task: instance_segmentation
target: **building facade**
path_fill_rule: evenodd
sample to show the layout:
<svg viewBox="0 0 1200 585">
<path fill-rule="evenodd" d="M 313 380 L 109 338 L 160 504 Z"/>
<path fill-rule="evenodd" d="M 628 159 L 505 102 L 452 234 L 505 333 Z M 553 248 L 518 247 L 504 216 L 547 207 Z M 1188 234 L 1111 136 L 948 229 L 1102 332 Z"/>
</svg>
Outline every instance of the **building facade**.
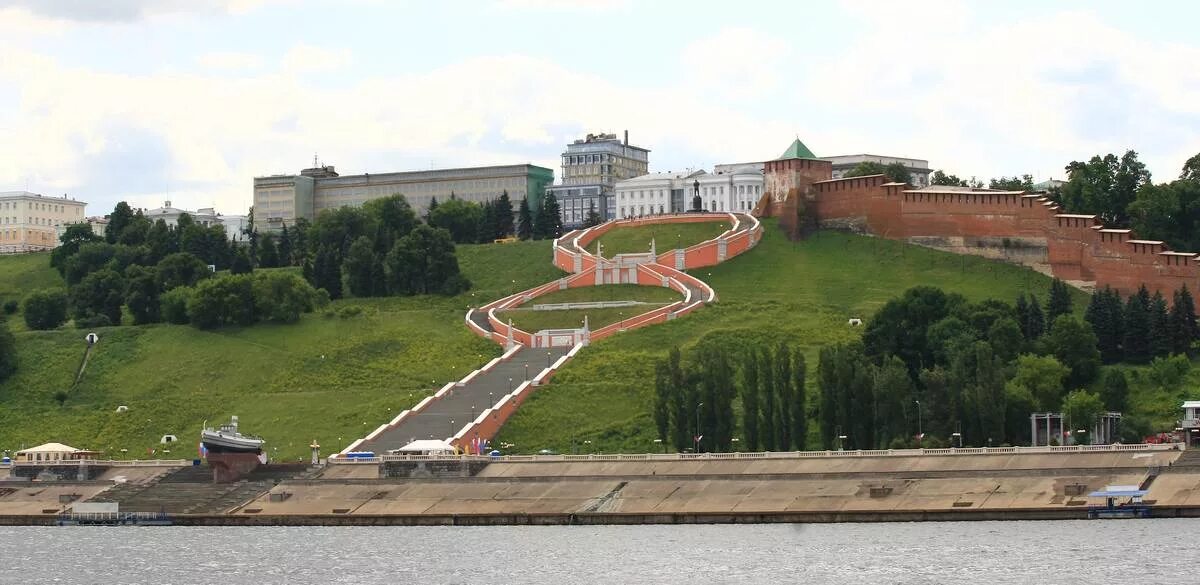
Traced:
<svg viewBox="0 0 1200 585">
<path fill-rule="evenodd" d="M 545 192 L 554 194 L 559 204 L 563 227 L 576 227 L 582 224 L 589 211 L 594 209 L 604 221 L 617 216 L 618 206 L 614 195 L 616 183 L 647 174 L 649 149 L 630 145 L 627 130 L 622 140 L 614 134 L 589 134 L 583 139 L 573 141 L 562 154 L 562 172 L 561 183 L 547 188 Z"/>
<path fill-rule="evenodd" d="M 685 212 L 692 208 L 692 199 L 698 188 L 702 203 L 702 208 L 708 211 L 750 211 L 762 195 L 763 181 L 762 163 L 717 164 L 712 173 L 701 170 L 689 170 L 681 172 L 652 173 L 617 183 L 615 188 L 616 214 L 610 217 L 623 219 L 642 216 Z"/>
<path fill-rule="evenodd" d="M 369 200 L 402 193 L 418 214 L 423 214 L 433 199 L 444 201 L 451 197 L 480 203 L 498 198 L 506 191 L 515 204 L 523 198 L 529 198 L 531 205 L 539 204 L 544 189 L 553 183 L 553 170 L 529 164 L 510 165 L 340 176 L 333 166 L 321 166 L 302 170 L 299 175 L 276 175 L 254 178 L 254 219 L 257 228 L 277 230 L 301 217 L 312 221 L 322 210 L 348 206 L 360 206 Z"/>
<path fill-rule="evenodd" d="M 929 176 L 931 172 L 928 160 L 865 154 L 857 154 L 817 158 L 832 163 L 832 179 L 839 179 L 844 178 L 846 173 L 862 162 L 873 162 L 886 166 L 893 163 L 900 163 L 908 169 L 911 178 L 909 183 L 920 188 L 929 185 Z"/>
<path fill-rule="evenodd" d="M 0 253 L 18 253 L 48 250 L 58 246 L 60 232 L 67 225 L 86 221 L 84 211 L 86 203 L 65 197 L 48 197 L 24 191 L 0 192 Z"/>
</svg>

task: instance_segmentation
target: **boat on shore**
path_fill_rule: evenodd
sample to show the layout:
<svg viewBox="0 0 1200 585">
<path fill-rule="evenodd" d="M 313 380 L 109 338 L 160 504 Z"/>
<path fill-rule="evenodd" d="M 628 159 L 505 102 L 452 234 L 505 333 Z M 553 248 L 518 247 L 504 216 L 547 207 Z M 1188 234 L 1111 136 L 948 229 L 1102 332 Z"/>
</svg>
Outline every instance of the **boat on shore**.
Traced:
<svg viewBox="0 0 1200 585">
<path fill-rule="evenodd" d="M 201 446 L 206 453 L 247 453 L 260 454 L 265 441 L 257 437 L 240 434 L 238 427 L 238 417 L 234 415 L 230 422 L 214 429 L 206 426 L 201 433 Z"/>
</svg>

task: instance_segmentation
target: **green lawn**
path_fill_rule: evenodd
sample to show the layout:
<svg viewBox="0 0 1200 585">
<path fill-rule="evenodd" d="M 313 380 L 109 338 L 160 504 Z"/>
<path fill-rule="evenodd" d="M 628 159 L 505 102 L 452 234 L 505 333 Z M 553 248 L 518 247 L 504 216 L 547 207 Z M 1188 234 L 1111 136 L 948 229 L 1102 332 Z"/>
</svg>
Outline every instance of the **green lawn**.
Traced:
<svg viewBox="0 0 1200 585">
<path fill-rule="evenodd" d="M 571 329 L 581 327 L 585 316 L 588 318 L 589 329 L 594 330 L 648 312 L 663 306 L 668 303 L 650 303 L 631 307 L 578 309 L 546 311 L 522 310 L 498 311 L 496 316 L 505 321 L 511 319 L 514 325 L 519 329 L 532 333 L 546 329 Z"/>
<path fill-rule="evenodd" d="M 670 249 L 683 248 L 714 238 L 730 228 L 729 222 L 699 222 L 701 223 L 657 224 L 612 229 L 599 238 L 602 255 L 607 258 L 624 253 L 641 253 L 649 251 L 651 240 L 655 241 L 656 249 L 660 254 Z M 594 253 L 597 247 L 594 240 L 587 248 Z"/>
<path fill-rule="evenodd" d="M 50 252 L 35 253 L 0 256 L 0 304 L 11 300 L 22 301 L 30 291 L 45 288 L 58 288 L 63 286 L 63 280 L 57 271 L 49 265 Z M 10 329 L 15 332 L 27 330 L 21 313 L 19 309 L 14 315 L 7 316 Z"/>
<path fill-rule="evenodd" d="M 682 299 L 682 295 L 676 291 L 667 287 L 651 286 L 643 286 L 631 284 L 609 284 L 597 286 L 586 286 L 555 291 L 536 298 L 525 305 L 585 302 L 616 301 L 636 301 L 654 303 L 667 303 Z"/>
<path fill-rule="evenodd" d="M 182 441 L 168 457 L 193 457 L 202 421 L 218 422 L 239 414 L 245 431 L 265 437 L 274 455 L 283 458 L 304 457 L 313 438 L 328 452 L 360 437 L 448 381 L 459 378 L 501 352 L 500 346 L 472 335 L 462 322 L 466 308 L 562 276 L 552 265 L 549 241 L 459 247 L 459 263 L 476 288 L 460 296 L 345 300 L 334 302 L 331 308 L 359 304 L 363 313 L 348 319 L 306 314 L 297 325 L 260 325 L 203 332 L 188 326 L 162 325 L 100 328 L 100 339 L 81 383 L 60 408 L 52 396 L 59 390 L 69 390 L 84 349 L 83 334 L 79 329 L 18 333 L 19 369 L 14 377 L 0 385 L 0 450 L 54 441 L 116 453 L 123 448 L 142 457 L 165 434 L 176 434 Z M 40 272 L 27 257 L 0 257 L 0 287 L 8 274 Z M 122 404 L 129 412 L 114 412 Z"/>
<path fill-rule="evenodd" d="M 535 392 L 503 429 L 498 440 L 515 444 L 515 451 L 532 452 L 545 448 L 569 453 L 573 441 L 592 440 L 592 447 L 608 452 L 642 452 L 654 449 L 654 427 L 650 414 L 653 390 L 654 364 L 676 345 L 686 348 L 711 335 L 736 345 L 759 339 L 789 339 L 803 347 L 809 364 L 809 396 L 814 397 L 818 350 L 826 344 L 858 338 L 862 329 L 847 326 L 849 317 L 867 318 L 886 301 L 915 285 L 935 285 L 977 301 L 992 297 L 1011 302 L 1020 291 L 1035 292 L 1044 303 L 1051 279 L 1032 270 L 995 261 L 946 253 L 882 239 L 824 231 L 801 243 L 789 243 L 771 220 L 766 223 L 762 243 L 750 252 L 696 274 L 714 285 L 721 301 L 682 318 L 651 327 L 621 333 L 588 347 L 554 376 L 553 383 Z M 1077 290 L 1074 296 L 1077 311 L 1082 313 L 1088 297 Z"/>
</svg>

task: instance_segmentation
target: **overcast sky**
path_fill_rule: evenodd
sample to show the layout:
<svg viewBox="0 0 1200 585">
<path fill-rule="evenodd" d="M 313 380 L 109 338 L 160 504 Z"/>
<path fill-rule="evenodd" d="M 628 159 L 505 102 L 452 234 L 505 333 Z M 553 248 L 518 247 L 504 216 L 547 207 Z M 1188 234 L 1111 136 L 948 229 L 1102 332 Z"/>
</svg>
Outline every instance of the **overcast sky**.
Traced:
<svg viewBox="0 0 1200 585">
<path fill-rule="evenodd" d="M 86 199 L 90 215 L 104 214 L 122 198 L 137 206 L 156 206 L 168 198 L 177 206 L 243 213 L 252 200 L 252 176 L 298 172 L 317 156 L 344 174 L 529 162 L 555 169 L 564 144 L 588 132 L 630 132 L 631 142 L 650 149 L 652 171 L 775 158 L 797 135 L 819 156 L 866 153 L 929 159 L 932 167 L 979 178 L 1026 173 L 1060 179 L 1067 161 L 1136 148 L 1158 181 L 1174 179 L 1185 159 L 1200 150 L 1200 4 L 1156 2 L 1137 8 L 1128 2 L 754 2 L 562 0 L 296 2 L 257 0 L 0 0 L 0 188 Z"/>
</svg>

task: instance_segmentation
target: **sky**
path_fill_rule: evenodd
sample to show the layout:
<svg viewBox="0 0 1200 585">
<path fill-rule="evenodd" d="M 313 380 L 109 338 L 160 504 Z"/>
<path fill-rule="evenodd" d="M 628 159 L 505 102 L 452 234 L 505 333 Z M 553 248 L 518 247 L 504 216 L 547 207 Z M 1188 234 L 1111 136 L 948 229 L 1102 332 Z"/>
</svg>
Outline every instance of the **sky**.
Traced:
<svg viewBox="0 0 1200 585">
<path fill-rule="evenodd" d="M 226 214 L 244 214 L 252 201 L 252 177 L 297 172 L 318 158 L 344 174 L 529 162 L 555 169 L 565 144 L 588 133 L 629 131 L 631 143 L 649 148 L 652 172 L 776 158 L 797 136 L 819 156 L 865 153 L 926 159 L 932 168 L 982 179 L 1028 173 L 1038 179 L 1063 178 L 1067 162 L 1134 148 L 1158 182 L 1174 179 L 1185 160 L 1200 151 L 1200 2 L 1154 2 L 1137 9 L 1128 2 L 1021 1 L 993 2 L 822 2 L 571 0 L 341 1 L 225 0 L 0 0 L 0 191 L 21 190 L 85 200 L 88 215 L 103 215 L 122 199 L 137 207 L 214 207 Z"/>
</svg>

